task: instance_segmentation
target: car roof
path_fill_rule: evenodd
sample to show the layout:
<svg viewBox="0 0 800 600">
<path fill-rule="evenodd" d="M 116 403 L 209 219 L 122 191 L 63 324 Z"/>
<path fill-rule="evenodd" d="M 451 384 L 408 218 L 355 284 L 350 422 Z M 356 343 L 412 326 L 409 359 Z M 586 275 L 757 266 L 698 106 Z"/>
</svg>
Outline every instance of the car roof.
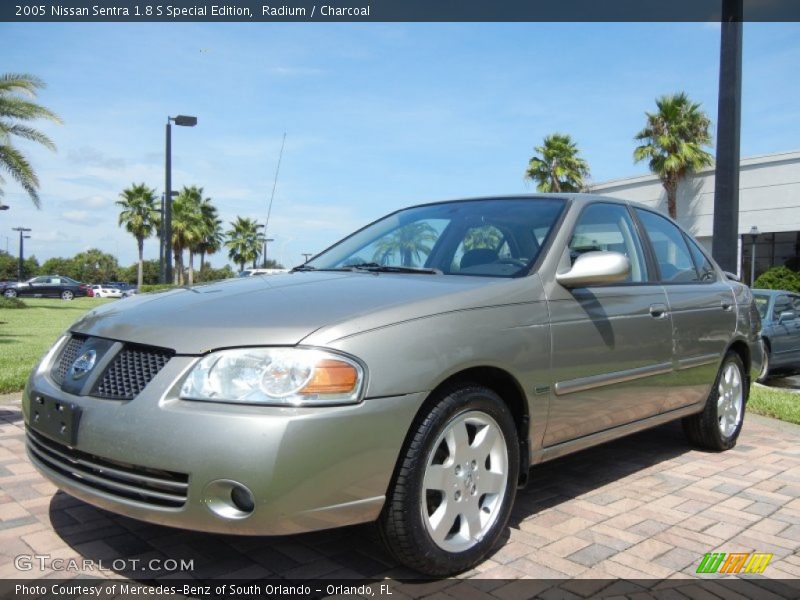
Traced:
<svg viewBox="0 0 800 600">
<path fill-rule="evenodd" d="M 456 198 L 428 202 L 404 207 L 395 212 L 409 208 L 415 208 L 419 207 L 450 203 L 478 201 L 509 200 L 515 200 L 558 199 L 571 201 L 575 204 L 585 205 L 594 202 L 600 201 L 632 206 L 653 211 L 653 207 L 637 202 L 605 195 L 582 192 L 580 193 L 541 193 L 509 194 Z"/>
</svg>

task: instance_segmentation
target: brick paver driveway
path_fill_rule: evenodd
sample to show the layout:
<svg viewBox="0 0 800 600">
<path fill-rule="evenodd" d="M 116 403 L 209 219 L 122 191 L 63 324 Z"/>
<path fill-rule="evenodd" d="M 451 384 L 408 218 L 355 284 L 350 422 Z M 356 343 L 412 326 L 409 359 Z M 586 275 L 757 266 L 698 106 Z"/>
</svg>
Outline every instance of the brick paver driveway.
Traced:
<svg viewBox="0 0 800 600">
<path fill-rule="evenodd" d="M 775 554 L 764 575 L 771 578 L 797 578 L 800 570 L 800 428 L 748 414 L 739 445 L 731 452 L 716 454 L 690 450 L 677 424 L 668 425 L 534 468 L 528 489 L 519 493 L 505 543 L 489 559 L 464 576 L 480 578 L 657 578 L 693 576 L 704 552 L 766 552 Z M 25 454 L 23 425 L 18 401 L 0 407 L 0 578 L 56 576 L 51 570 L 17 571 L 14 556 L 38 553 L 52 557 L 110 561 L 116 557 L 194 559 L 193 577 L 287 578 L 410 577 L 384 552 L 371 525 L 283 538 L 248 538 L 193 533 L 141 523 L 96 509 L 59 492 L 33 469 Z M 81 573 L 110 578 L 127 574 L 111 571 Z"/>
</svg>

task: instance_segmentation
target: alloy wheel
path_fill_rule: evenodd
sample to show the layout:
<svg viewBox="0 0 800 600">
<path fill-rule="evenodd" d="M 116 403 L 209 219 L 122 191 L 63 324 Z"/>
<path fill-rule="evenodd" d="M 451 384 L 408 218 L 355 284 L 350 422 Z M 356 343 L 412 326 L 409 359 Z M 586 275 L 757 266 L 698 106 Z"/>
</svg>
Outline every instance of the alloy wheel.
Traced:
<svg viewBox="0 0 800 600">
<path fill-rule="evenodd" d="M 508 450 L 501 428 L 492 417 L 481 411 L 470 411 L 456 416 L 447 423 L 427 457 L 421 494 L 422 519 L 429 535 L 437 546 L 449 552 L 464 552 L 479 543 L 495 523 L 501 511 L 508 479 Z"/>
<path fill-rule="evenodd" d="M 741 373 L 737 365 L 733 363 L 727 363 L 719 380 L 717 407 L 717 414 L 720 431 L 724 437 L 729 437 L 734 434 L 742 419 L 743 405 L 743 386 Z"/>
</svg>

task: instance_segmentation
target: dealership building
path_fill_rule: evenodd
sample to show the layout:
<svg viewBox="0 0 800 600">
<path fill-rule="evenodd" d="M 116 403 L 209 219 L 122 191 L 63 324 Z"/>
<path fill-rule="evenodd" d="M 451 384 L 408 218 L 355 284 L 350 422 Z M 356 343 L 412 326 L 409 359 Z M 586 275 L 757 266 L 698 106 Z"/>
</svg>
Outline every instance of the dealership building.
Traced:
<svg viewBox="0 0 800 600">
<path fill-rule="evenodd" d="M 738 264 L 738 274 L 746 283 L 750 283 L 751 259 L 755 247 L 755 277 L 773 266 L 787 266 L 800 270 L 800 150 L 746 158 L 741 160 L 740 177 Z M 715 171 L 710 168 L 695 174 L 679 185 L 676 219 L 710 251 L 712 242 Z M 591 185 L 592 192 L 643 203 L 667 213 L 666 194 L 657 176 L 647 175 L 610 181 Z"/>
</svg>

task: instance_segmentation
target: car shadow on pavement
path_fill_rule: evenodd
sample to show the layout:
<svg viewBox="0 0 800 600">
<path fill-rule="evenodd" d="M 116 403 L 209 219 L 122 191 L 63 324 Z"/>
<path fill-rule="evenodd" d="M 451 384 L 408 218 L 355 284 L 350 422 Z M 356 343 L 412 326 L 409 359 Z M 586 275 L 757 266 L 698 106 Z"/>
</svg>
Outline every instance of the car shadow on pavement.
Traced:
<svg viewBox="0 0 800 600">
<path fill-rule="evenodd" d="M 520 522 L 543 511 L 582 496 L 592 499 L 595 504 L 606 505 L 626 498 L 619 491 L 609 492 L 600 489 L 609 484 L 639 472 L 679 458 L 693 449 L 684 435 L 679 421 L 670 423 L 572 454 L 538 465 L 531 469 L 527 487 L 518 493 L 509 523 L 510 527 L 519 527 Z"/>
<path fill-rule="evenodd" d="M 16 408 L 10 409 L 0 406 L 0 423 L 16 423 L 22 421 L 23 417 L 22 411 Z"/>
<path fill-rule="evenodd" d="M 291 579 L 321 578 L 334 579 L 365 579 L 389 577 L 402 581 L 421 578 L 418 574 L 399 566 L 383 547 L 375 526 L 370 524 L 284 537 L 249 537 L 199 533 L 140 522 L 96 508 L 59 491 L 50 499 L 49 514 L 55 532 L 81 557 L 127 578 L 140 581 L 174 577 L 204 579 L 221 577 L 246 580 L 276 577 Z M 691 450 L 677 424 L 673 423 L 546 463 L 532 470 L 528 488 L 519 492 L 504 540 L 509 538 L 510 528 L 518 529 L 521 522 L 577 497 L 607 495 L 601 500 L 611 502 L 624 498 L 616 492 L 605 492 L 599 488 L 640 471 L 677 458 Z"/>
</svg>

